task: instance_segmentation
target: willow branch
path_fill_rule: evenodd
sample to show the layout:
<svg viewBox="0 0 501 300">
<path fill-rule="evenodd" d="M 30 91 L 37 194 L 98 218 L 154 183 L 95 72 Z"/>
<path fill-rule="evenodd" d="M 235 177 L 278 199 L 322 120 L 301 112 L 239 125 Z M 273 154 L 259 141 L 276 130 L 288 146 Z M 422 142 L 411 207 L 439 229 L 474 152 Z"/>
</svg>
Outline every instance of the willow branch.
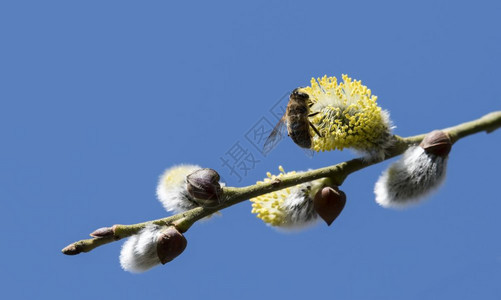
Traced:
<svg viewBox="0 0 501 300">
<path fill-rule="evenodd" d="M 198 207 L 188 211 L 168 217 L 151 221 L 129 225 L 116 225 L 105 229 L 106 235 L 76 242 L 69 245 L 62 250 L 63 254 L 74 255 L 83 252 L 88 252 L 99 246 L 136 234 L 148 224 L 165 225 L 175 225 L 180 232 L 186 232 L 195 222 L 216 212 L 254 197 L 321 178 L 330 178 L 335 185 L 341 185 L 348 176 L 352 173 L 382 161 L 369 161 L 357 158 L 334 165 L 301 173 L 286 175 L 272 181 L 240 188 L 228 187 L 223 187 L 223 198 L 220 205 L 211 208 L 203 207 Z M 453 143 L 467 136 L 481 132 L 489 133 L 501 127 L 501 111 L 497 111 L 488 114 L 478 119 L 441 130 L 448 133 Z M 404 138 L 394 135 L 395 142 L 393 147 L 389 149 L 383 161 L 402 154 L 409 146 L 420 143 L 426 134 L 423 134 Z"/>
</svg>

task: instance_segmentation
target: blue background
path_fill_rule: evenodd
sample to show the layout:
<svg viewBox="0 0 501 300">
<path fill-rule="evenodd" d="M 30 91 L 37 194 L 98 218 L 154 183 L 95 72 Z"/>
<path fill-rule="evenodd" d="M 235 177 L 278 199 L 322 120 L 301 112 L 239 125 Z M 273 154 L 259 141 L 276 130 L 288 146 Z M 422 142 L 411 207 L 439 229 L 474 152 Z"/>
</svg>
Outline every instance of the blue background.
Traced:
<svg viewBox="0 0 501 300">
<path fill-rule="evenodd" d="M 501 6 L 498 1 L 369 1 L 289 2 L 275 1 L 229 2 L 103 1 L 3 1 L 0 5 L 0 139 L 0 213 L 1 251 L 0 282 L 3 299 L 88 299 L 97 295 L 98 299 L 213 299 L 323 298 L 338 299 L 501 299 L 501 261 L 499 181 L 501 132 L 476 134 L 457 143 L 451 153 L 446 184 L 423 205 L 404 211 L 385 210 L 374 203 L 373 184 L 389 162 L 368 168 L 350 176 L 342 187 L 349 197 L 344 211 L 330 228 L 322 224 L 300 233 L 282 234 L 266 226 L 251 213 L 248 202 L 223 210 L 223 216 L 195 226 L 187 233 L 188 248 L 177 260 L 138 276 L 122 271 L 118 262 L 121 241 L 72 257 L 61 254 L 62 247 L 85 237 L 97 227 L 140 222 L 167 216 L 155 196 L 156 182 L 164 169 L 178 163 L 194 163 L 218 169 L 230 186 L 251 185 L 281 164 L 288 170 L 302 170 L 333 164 L 354 157 L 351 151 L 322 153 L 310 159 L 288 139 L 264 158 L 244 137 L 263 116 L 274 123 L 270 109 L 288 91 L 307 84 L 312 76 L 349 74 L 371 88 L 381 106 L 391 112 L 396 134 L 404 136 L 417 134 L 475 119 L 500 108 Z M 237 141 L 259 160 L 240 182 L 220 161 Z"/>
</svg>

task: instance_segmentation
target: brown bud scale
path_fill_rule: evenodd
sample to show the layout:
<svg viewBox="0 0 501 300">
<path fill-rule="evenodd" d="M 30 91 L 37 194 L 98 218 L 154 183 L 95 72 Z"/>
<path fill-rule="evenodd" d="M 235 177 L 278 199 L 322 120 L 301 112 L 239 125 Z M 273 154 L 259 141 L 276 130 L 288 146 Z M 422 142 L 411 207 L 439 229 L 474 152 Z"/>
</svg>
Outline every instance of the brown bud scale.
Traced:
<svg viewBox="0 0 501 300">
<path fill-rule="evenodd" d="M 200 169 L 192 173 L 186 177 L 187 186 L 187 190 L 190 195 L 201 205 L 206 206 L 212 206 L 218 204 L 218 200 L 222 194 L 222 190 L 219 183 L 220 177 L 218 173 L 212 169 L 206 168 L 204 169 Z"/>
<path fill-rule="evenodd" d="M 339 215 L 342 211 L 345 205 L 346 201 L 346 196 L 344 192 L 340 190 L 336 187 L 325 187 L 316 194 L 313 202 L 315 210 L 322 219 L 330 226 L 333 222 Z"/>
<path fill-rule="evenodd" d="M 101 228 L 100 228 L 91 233 L 90 236 L 97 238 L 100 238 L 114 235 L 114 231 L 112 227 L 103 227 Z"/>
<path fill-rule="evenodd" d="M 452 147 L 452 142 L 448 134 L 443 131 L 439 130 L 434 130 L 426 135 L 420 144 L 421 147 L 428 153 L 443 157 L 447 156 L 450 152 Z"/>
<path fill-rule="evenodd" d="M 78 248 L 75 244 L 71 244 L 62 249 L 62 253 L 66 255 L 76 255 L 80 253 L 81 252 L 80 248 Z"/>
<path fill-rule="evenodd" d="M 157 240 L 157 254 L 159 259 L 162 264 L 166 264 L 166 263 L 171 261 L 182 253 L 185 249 L 187 245 L 187 240 L 174 226 L 170 226 L 163 230 Z"/>
</svg>

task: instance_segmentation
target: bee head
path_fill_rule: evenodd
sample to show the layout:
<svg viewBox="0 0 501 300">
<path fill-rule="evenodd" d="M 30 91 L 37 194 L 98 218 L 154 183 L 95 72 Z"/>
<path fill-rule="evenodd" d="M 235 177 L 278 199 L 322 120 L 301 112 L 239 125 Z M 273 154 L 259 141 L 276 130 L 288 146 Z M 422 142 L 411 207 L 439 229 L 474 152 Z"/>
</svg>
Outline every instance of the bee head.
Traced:
<svg viewBox="0 0 501 300">
<path fill-rule="evenodd" d="M 309 99 L 309 95 L 307 93 L 303 92 L 302 91 L 303 88 L 301 87 L 294 89 L 291 94 L 291 96 L 297 98 L 295 99 L 300 99 L 304 101 L 307 101 Z"/>
</svg>

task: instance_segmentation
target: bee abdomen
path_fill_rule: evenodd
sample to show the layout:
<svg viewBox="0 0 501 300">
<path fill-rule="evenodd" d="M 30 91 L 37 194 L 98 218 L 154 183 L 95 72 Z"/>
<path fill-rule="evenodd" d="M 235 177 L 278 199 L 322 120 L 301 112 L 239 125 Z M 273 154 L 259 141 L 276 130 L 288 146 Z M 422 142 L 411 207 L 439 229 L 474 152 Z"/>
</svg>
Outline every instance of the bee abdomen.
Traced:
<svg viewBox="0 0 501 300">
<path fill-rule="evenodd" d="M 290 129 L 289 134 L 292 140 L 299 146 L 303 148 L 310 148 L 311 146 L 311 139 L 308 126 L 308 123 L 306 123 L 306 127 L 304 122 L 292 122 L 289 124 L 291 131 Z"/>
</svg>

